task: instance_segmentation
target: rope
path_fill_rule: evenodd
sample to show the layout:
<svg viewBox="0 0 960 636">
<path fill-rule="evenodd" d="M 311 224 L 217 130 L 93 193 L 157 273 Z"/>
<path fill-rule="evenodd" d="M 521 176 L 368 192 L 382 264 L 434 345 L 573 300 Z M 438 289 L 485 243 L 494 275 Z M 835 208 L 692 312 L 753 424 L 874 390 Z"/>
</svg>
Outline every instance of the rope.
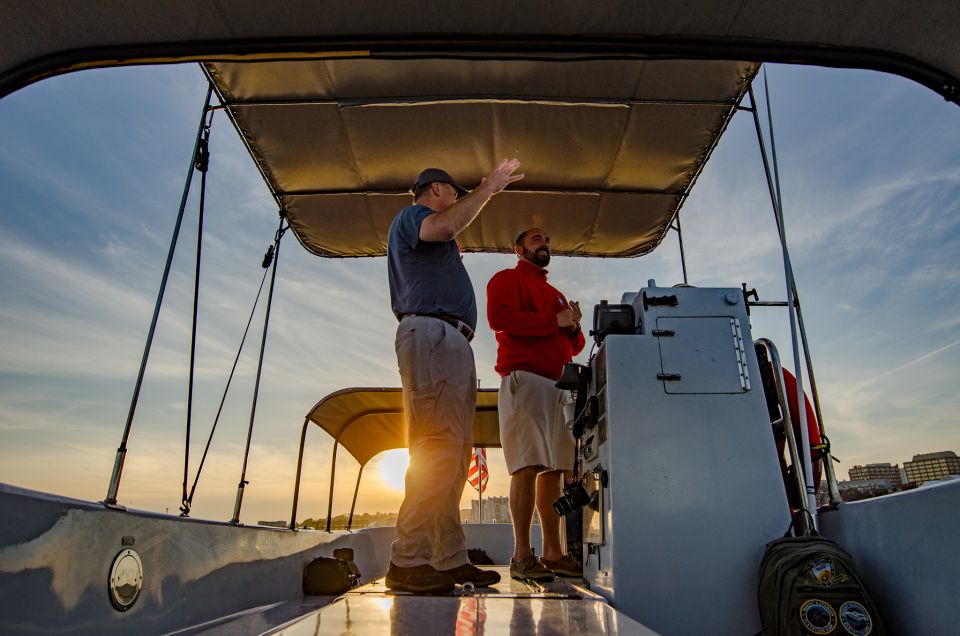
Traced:
<svg viewBox="0 0 960 636">
<path fill-rule="evenodd" d="M 195 156 L 194 168 L 201 173 L 200 199 L 199 204 L 196 258 L 192 322 L 186 421 L 184 466 L 182 487 L 181 516 L 188 516 L 190 509 L 190 500 L 187 494 L 193 398 L 195 379 L 195 366 L 199 297 L 202 247 L 203 225 L 205 202 L 206 179 L 209 166 L 209 141 L 214 110 L 210 110 Z"/>
<path fill-rule="evenodd" d="M 264 271 L 259 288 L 257 293 L 240 343 L 220 401 L 218 409 L 199 465 L 189 495 L 186 499 L 186 506 L 189 510 L 210 448 L 222 411 L 233 378 L 258 304 L 273 255 L 274 247 L 271 243 L 267 251 L 262 264 Z"/>
<path fill-rule="evenodd" d="M 240 524 L 239 518 L 245 486 L 249 483 L 245 478 L 248 462 L 256 411 L 270 317 L 279 255 L 280 242 L 284 233 L 290 228 L 289 224 L 284 228 L 285 216 L 285 211 L 281 209 L 279 226 L 276 232 L 273 246 L 273 253 L 268 252 L 264 259 L 264 267 L 270 267 L 269 261 L 272 257 L 271 281 L 264 321 L 258 365 L 244 454 L 243 465 L 236 498 L 233 516 L 230 523 Z"/>
</svg>

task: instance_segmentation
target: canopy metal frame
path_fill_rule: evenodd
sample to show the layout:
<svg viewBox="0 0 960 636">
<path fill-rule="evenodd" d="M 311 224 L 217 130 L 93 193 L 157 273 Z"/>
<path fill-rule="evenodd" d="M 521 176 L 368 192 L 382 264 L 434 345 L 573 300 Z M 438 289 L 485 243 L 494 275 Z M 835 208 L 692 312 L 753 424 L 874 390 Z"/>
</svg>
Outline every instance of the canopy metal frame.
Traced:
<svg viewBox="0 0 960 636">
<path fill-rule="evenodd" d="M 335 486 L 338 450 L 342 445 L 360 465 L 354 489 L 347 527 L 351 529 L 360 484 L 364 469 L 370 460 L 387 450 L 407 447 L 403 445 L 379 445 L 376 453 L 361 461 L 353 451 L 344 445 L 344 436 L 356 423 L 369 416 L 387 414 L 403 418 L 402 402 L 362 409 L 351 412 L 348 418 L 335 433 L 323 428 L 333 439 L 325 531 L 332 532 L 332 510 Z M 288 528 L 296 531 L 298 527 L 296 520 L 301 487 L 303 463 L 307 432 L 311 423 L 320 424 L 313 419 L 327 403 L 340 396 L 370 392 L 378 394 L 388 393 L 402 395 L 402 388 L 366 387 L 356 387 L 339 390 L 326 396 L 317 403 L 306 416 L 301 431 L 290 521 Z M 495 400 L 492 405 L 477 404 L 475 414 L 495 413 L 497 409 Z M 486 448 L 500 446 L 484 439 L 475 439 L 475 446 Z M 498 389 L 478 389 L 478 393 L 496 394 Z"/>
</svg>

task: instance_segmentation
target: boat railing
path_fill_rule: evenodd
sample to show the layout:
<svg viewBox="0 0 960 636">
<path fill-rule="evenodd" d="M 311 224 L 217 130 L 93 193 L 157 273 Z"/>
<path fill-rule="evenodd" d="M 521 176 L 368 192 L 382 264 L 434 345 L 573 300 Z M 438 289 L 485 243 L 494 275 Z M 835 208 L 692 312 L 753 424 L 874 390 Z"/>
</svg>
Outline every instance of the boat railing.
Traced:
<svg viewBox="0 0 960 636">
<path fill-rule="evenodd" d="M 816 525 L 815 516 L 817 511 L 810 509 L 808 498 L 804 495 L 807 491 L 807 486 L 789 406 L 789 401 L 785 385 L 783 370 L 777 348 L 773 342 L 766 338 L 758 338 L 754 342 L 760 364 L 769 365 L 770 374 L 776 393 L 777 404 L 781 414 L 779 420 L 774 420 L 771 424 L 775 427 L 782 426 L 784 430 L 791 463 L 793 467 L 792 474 L 798 496 L 798 504 L 802 519 L 800 528 L 805 532 L 813 528 L 807 527 L 811 522 Z M 804 408 L 802 398 L 798 397 L 799 408 Z"/>
</svg>

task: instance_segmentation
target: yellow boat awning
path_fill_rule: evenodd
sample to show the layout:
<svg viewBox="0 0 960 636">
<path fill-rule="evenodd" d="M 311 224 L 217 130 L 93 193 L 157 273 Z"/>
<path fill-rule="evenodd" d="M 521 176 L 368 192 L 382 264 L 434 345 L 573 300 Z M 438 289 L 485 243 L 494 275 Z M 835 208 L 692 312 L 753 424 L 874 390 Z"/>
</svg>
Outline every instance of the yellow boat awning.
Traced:
<svg viewBox="0 0 960 636">
<path fill-rule="evenodd" d="M 372 458 L 383 451 L 407 446 L 406 432 L 403 413 L 403 397 L 401 388 L 347 388 L 326 396 L 311 409 L 306 418 L 327 432 L 363 466 Z M 500 447 L 496 389 L 479 389 L 477 395 L 477 402 L 473 428 L 474 447 Z"/>
</svg>

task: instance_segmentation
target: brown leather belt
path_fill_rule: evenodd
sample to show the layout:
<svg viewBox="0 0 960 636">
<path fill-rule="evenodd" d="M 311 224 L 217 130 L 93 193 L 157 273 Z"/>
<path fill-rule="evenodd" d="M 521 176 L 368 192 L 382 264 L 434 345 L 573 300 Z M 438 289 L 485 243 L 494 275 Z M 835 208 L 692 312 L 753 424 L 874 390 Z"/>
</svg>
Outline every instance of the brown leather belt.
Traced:
<svg viewBox="0 0 960 636">
<path fill-rule="evenodd" d="M 470 326 L 456 318 L 446 314 L 418 314 L 410 313 L 401 315 L 401 319 L 402 319 L 408 316 L 424 316 L 439 319 L 451 325 L 466 338 L 468 342 L 472 341 L 474 334 L 474 330 L 470 328 Z"/>
</svg>

